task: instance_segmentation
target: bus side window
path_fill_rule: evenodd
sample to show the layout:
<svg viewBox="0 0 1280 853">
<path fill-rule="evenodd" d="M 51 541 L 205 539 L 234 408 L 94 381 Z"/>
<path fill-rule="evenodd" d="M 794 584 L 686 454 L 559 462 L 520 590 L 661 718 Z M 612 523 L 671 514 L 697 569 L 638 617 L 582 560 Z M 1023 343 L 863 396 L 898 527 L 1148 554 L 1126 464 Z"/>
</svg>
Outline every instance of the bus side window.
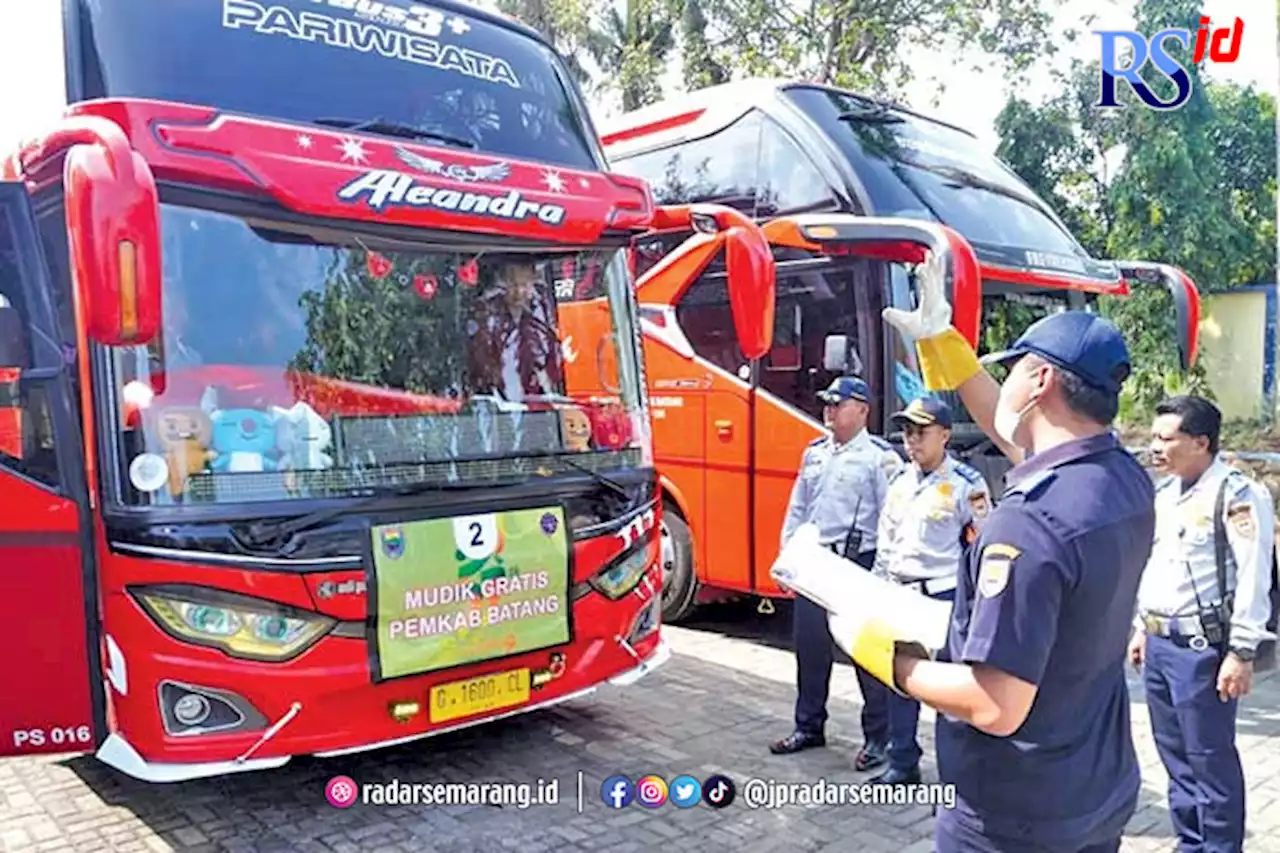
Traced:
<svg viewBox="0 0 1280 853">
<path fill-rule="evenodd" d="M 774 216 L 801 210 L 815 210 L 832 204 L 835 196 L 817 168 L 781 127 L 755 109 L 709 136 L 615 160 L 612 165 L 617 172 L 646 179 L 658 204 L 678 204 L 700 202 L 723 203 L 756 217 Z"/>
<path fill-rule="evenodd" d="M 736 377 L 747 361 L 739 347 L 727 290 L 725 275 L 719 272 L 704 273 L 686 291 L 676 307 L 677 322 L 697 355 Z"/>
</svg>

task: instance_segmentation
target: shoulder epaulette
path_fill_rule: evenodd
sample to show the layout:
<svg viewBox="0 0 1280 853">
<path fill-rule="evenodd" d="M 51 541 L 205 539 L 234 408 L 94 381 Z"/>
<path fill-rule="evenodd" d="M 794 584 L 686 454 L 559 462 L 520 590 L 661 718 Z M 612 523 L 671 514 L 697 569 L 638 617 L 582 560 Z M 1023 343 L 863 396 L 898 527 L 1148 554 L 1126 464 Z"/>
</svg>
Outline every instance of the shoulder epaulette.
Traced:
<svg viewBox="0 0 1280 853">
<path fill-rule="evenodd" d="M 870 441 L 877 447 L 883 450 L 893 450 L 893 445 L 882 437 L 874 435 L 870 435 Z"/>
<path fill-rule="evenodd" d="M 1246 473 L 1233 467 L 1227 474 L 1225 478 L 1226 482 L 1231 484 L 1230 488 L 1230 492 L 1233 497 L 1239 497 L 1242 493 L 1250 491 L 1252 486 L 1256 481 Z"/>
<path fill-rule="evenodd" d="M 956 460 L 954 467 L 955 471 L 964 479 L 973 485 L 985 485 L 984 479 L 978 470 L 964 462 Z"/>
<path fill-rule="evenodd" d="M 811 441 L 805 446 L 810 447 L 814 447 L 820 445 L 828 439 L 824 436 L 822 436 Z"/>
<path fill-rule="evenodd" d="M 1013 495 L 1020 494 L 1028 498 L 1032 497 L 1055 479 L 1057 475 L 1057 471 L 1051 468 L 1032 476 L 1007 490 L 1005 495 Z"/>
</svg>

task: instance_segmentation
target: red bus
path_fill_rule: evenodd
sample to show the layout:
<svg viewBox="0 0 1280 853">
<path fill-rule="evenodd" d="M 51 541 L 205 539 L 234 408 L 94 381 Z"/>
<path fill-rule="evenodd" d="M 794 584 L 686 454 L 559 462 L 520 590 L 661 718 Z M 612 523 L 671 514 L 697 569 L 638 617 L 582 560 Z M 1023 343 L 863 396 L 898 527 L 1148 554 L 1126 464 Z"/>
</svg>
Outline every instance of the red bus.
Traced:
<svg viewBox="0 0 1280 853">
<path fill-rule="evenodd" d="M 534 31 L 460 3 L 214 0 L 67 0 L 54 43 L 38 54 L 66 70 L 61 119 L 0 160 L 0 568 L 0 619 L 11 627 L 11 648 L 0 668 L 0 754 L 87 752 L 128 775 L 155 783 L 279 766 L 295 755 L 331 756 L 397 743 L 573 699 L 607 683 L 626 685 L 663 663 L 656 534 L 659 510 L 629 245 L 652 228 L 694 227 L 688 251 L 724 250 L 733 269 L 744 348 L 766 352 L 773 263 L 761 232 L 744 216 L 721 206 L 656 208 L 644 182 L 610 174 L 580 94 L 562 62 Z M 599 340 L 568 340 L 566 316 L 599 328 Z M 609 382 L 610 395 L 588 394 L 582 375 Z"/>
<path fill-rule="evenodd" d="M 739 348 L 732 321 L 731 275 L 716 257 L 696 269 L 679 263 L 639 288 L 663 512 L 664 619 L 677 622 L 702 601 L 743 594 L 782 597 L 767 571 L 777 554 L 785 510 L 804 446 L 825 432 L 817 392 L 846 369 L 861 373 L 873 391 L 869 430 L 887 445 L 902 447 L 889 417 L 923 392 L 913 345 L 880 319 L 883 307 L 910 307 L 914 298 L 913 268 L 931 250 L 949 257 L 955 326 L 982 352 L 990 334 L 1000 346 L 1046 312 L 1093 306 L 1100 295 L 1124 296 L 1133 283 L 1161 283 L 1173 293 L 1184 370 L 1195 358 L 1200 301 L 1194 284 L 1179 270 L 1158 264 L 1102 262 L 1089 256 L 1056 215 L 1009 169 L 961 129 L 833 87 L 775 80 L 749 80 L 712 87 L 601 122 L 606 153 L 614 170 L 647 180 L 661 204 L 726 203 L 763 224 L 775 254 L 777 281 L 772 349 L 758 361 Z M 952 394 L 946 396 L 956 414 L 954 451 L 984 473 L 997 496 L 1008 463 Z M 685 237 L 677 231 L 641 244 L 637 269 L 646 270 Z"/>
</svg>

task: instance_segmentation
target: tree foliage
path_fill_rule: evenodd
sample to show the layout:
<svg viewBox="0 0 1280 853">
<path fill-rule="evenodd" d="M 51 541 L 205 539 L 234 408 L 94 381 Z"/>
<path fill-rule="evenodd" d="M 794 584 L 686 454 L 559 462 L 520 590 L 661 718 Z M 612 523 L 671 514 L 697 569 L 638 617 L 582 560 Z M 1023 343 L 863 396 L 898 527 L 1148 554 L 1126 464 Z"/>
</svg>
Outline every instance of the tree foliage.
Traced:
<svg viewBox="0 0 1280 853">
<path fill-rule="evenodd" d="M 1190 51 L 1171 41 L 1166 44 L 1188 70 L 1192 85 L 1191 97 L 1180 109 L 1161 111 L 1146 108 L 1123 84 L 1119 92 L 1124 109 L 1106 110 L 1095 108 L 1099 84 L 1099 64 L 1076 64 L 1061 78 L 1062 92 L 1039 105 L 1011 97 L 995 123 L 1001 140 L 997 153 L 1058 212 L 1087 249 L 1095 256 L 1162 261 L 1185 269 L 1204 294 L 1276 279 L 1276 106 L 1274 97 L 1257 89 L 1210 81 L 1190 61 Z M 1169 298 L 1162 291 L 1138 288 L 1129 299 L 1104 300 L 1103 310 L 1118 322 L 1130 343 L 1137 370 L 1127 389 L 1122 416 L 1146 419 L 1154 402 L 1167 393 L 1184 389 L 1209 394 L 1202 368 L 1181 377 L 1176 360 L 1176 331 Z M 1147 33 L 1197 20 L 1202 7 L 1198 0 L 1146 0 L 1137 7 L 1137 30 Z M 1173 84 L 1148 65 L 1142 75 L 1163 100 L 1173 95 Z"/>
<path fill-rule="evenodd" d="M 1050 32 L 1052 13 L 1064 0 L 769 0 L 496 0 L 499 10 L 542 32 L 568 62 L 581 83 L 629 111 L 673 94 L 663 90 L 664 78 L 690 91 L 744 76 L 784 76 L 856 88 L 877 96 L 893 97 L 914 79 L 911 49 L 949 50 L 974 56 L 974 66 L 989 66 L 994 59 L 1015 76 L 1047 53 L 1053 53 L 1064 34 Z M 667 74 L 678 61 L 680 74 Z"/>
</svg>

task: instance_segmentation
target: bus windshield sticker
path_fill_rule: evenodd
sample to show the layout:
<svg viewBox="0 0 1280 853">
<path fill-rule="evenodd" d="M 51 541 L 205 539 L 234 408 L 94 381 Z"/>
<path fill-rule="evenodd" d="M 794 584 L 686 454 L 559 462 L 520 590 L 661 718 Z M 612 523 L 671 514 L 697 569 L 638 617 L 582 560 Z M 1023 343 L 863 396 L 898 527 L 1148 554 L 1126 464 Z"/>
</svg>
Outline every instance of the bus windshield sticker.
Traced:
<svg viewBox="0 0 1280 853">
<path fill-rule="evenodd" d="M 430 672 L 561 645 L 571 640 L 569 617 L 570 549 L 563 510 L 557 506 L 469 516 L 439 518 L 372 527 L 372 582 L 376 597 L 375 678 L 381 680 Z"/>
<path fill-rule="evenodd" d="M 518 89 L 523 88 L 511 64 L 504 59 L 442 41 L 442 37 L 460 37 L 472 28 L 461 16 L 446 17 L 443 13 L 419 4 L 405 10 L 380 2 L 329 0 L 329 8 L 347 8 L 366 20 L 346 20 L 328 16 L 312 10 L 295 11 L 280 5 L 268 5 L 250 0 L 223 0 L 223 26 L 228 29 L 247 29 L 262 35 L 282 35 L 289 38 L 369 53 L 374 52 L 384 57 L 455 72 L 477 79 Z M 395 18 L 405 30 L 389 29 L 379 26 Z M 371 10 L 362 16 L 360 9 Z"/>
<path fill-rule="evenodd" d="M 527 200 L 519 191 L 513 189 L 502 195 L 473 191 L 466 192 L 421 184 L 409 175 L 392 170 L 372 170 L 341 187 L 336 195 L 344 202 L 354 202 L 363 196 L 369 208 L 380 212 L 388 206 L 396 207 L 427 208 L 520 222 L 534 220 L 546 225 L 558 226 L 564 223 L 566 212 L 563 206 Z"/>
</svg>

